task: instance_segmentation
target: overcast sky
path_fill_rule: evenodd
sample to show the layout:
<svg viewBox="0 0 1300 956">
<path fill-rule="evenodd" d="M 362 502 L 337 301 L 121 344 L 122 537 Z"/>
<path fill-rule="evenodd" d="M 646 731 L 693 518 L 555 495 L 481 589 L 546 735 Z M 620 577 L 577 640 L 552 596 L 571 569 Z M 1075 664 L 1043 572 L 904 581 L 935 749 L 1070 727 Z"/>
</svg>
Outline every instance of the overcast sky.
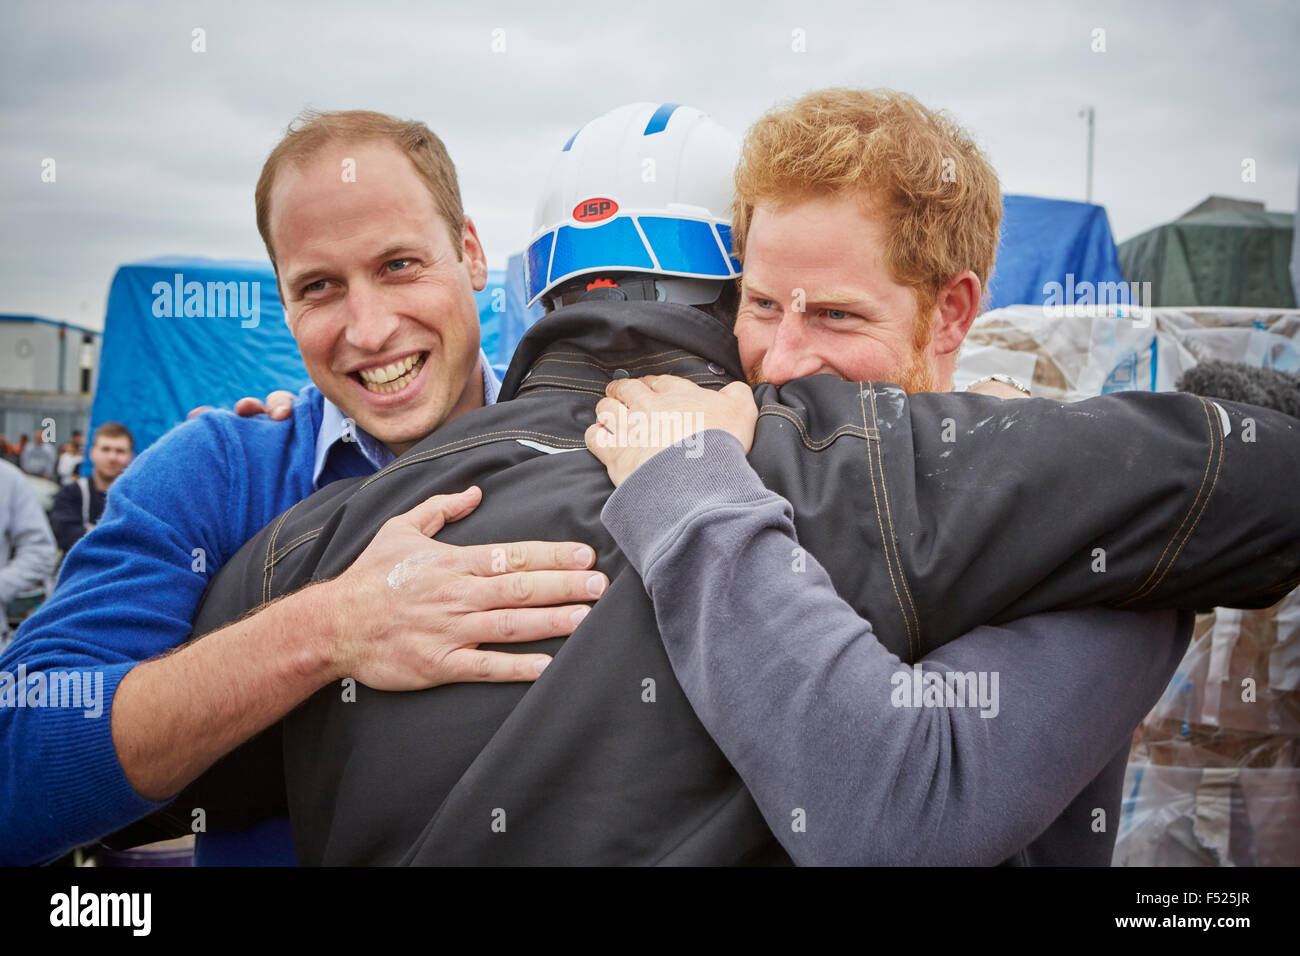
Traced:
<svg viewBox="0 0 1300 956">
<path fill-rule="evenodd" d="M 0 202 L 4 225 L 0 312 L 33 313 L 100 328 L 111 276 L 120 264 L 163 254 L 264 259 L 254 220 L 252 193 L 262 162 L 290 119 L 302 108 L 367 108 L 425 120 L 442 136 L 458 166 L 465 202 L 496 268 L 528 241 L 535 198 L 553 155 L 581 123 L 626 101 L 658 100 L 699 106 L 739 133 L 773 102 L 829 85 L 897 87 L 955 115 L 988 151 L 1007 191 L 1082 200 L 1085 186 L 1086 126 L 1077 113 L 1086 104 L 1097 108 L 1094 201 L 1106 206 L 1117 242 L 1177 216 L 1211 193 L 1261 200 L 1272 210 L 1295 210 L 1300 159 L 1300 5 L 1288 2 L 873 3 L 862 0 L 714 3 L 385 2 L 318 0 L 308 3 L 198 2 L 6 2 L 0 8 Z M 41 163 L 56 159 L 57 182 L 41 183 Z M 193 29 L 206 31 L 206 53 L 191 51 Z M 1255 159 L 1256 182 L 1241 181 L 1245 158 Z M 791 50 L 794 30 L 805 31 L 806 53 Z M 491 50 L 496 29 L 504 30 L 505 52 Z M 1104 29 L 1105 52 L 1092 52 L 1097 28 Z"/>
</svg>

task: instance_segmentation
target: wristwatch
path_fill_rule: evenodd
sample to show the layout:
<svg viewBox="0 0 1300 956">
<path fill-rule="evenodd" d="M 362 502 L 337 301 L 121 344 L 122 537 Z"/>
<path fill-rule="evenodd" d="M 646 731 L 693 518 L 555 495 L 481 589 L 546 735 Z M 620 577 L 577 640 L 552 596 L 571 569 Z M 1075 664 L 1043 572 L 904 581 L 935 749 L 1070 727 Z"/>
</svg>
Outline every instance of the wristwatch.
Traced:
<svg viewBox="0 0 1300 956">
<path fill-rule="evenodd" d="M 980 378 L 964 387 L 963 391 L 968 391 L 976 386 L 989 381 L 994 381 L 1002 383 L 1012 387 L 1022 392 L 1026 395 L 1030 395 L 1030 389 L 1018 380 L 1010 376 L 1002 374 L 992 374 Z"/>
</svg>

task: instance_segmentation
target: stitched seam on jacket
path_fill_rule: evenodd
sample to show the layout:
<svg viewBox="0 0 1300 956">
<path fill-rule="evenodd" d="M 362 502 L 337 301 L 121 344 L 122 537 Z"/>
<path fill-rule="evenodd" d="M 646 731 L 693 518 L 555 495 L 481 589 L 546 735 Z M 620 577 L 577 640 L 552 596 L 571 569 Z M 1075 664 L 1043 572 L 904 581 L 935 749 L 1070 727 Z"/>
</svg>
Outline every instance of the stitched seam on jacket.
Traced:
<svg viewBox="0 0 1300 956">
<path fill-rule="evenodd" d="M 675 355 L 679 357 L 689 356 L 693 354 L 681 349 L 670 349 L 644 356 L 634 362 L 627 364 L 612 363 L 608 365 L 603 365 L 594 362 L 593 367 L 602 368 L 625 368 L 629 369 L 643 367 L 652 359 L 662 358 L 662 356 Z M 539 362 L 557 356 L 564 356 L 591 361 L 591 357 L 585 353 L 574 351 L 552 351 L 545 354 L 539 358 Z"/>
<path fill-rule="evenodd" d="M 319 537 L 324 528 L 319 528 L 301 535 L 291 543 L 285 546 L 283 550 L 271 557 L 269 566 L 272 567 L 277 563 L 282 560 L 299 547 L 306 544 Z"/>
<path fill-rule="evenodd" d="M 907 600 L 917 632 L 917 642 L 916 655 L 920 655 L 920 633 L 919 618 L 907 582 L 903 562 L 897 544 L 897 538 L 892 519 L 892 512 L 888 496 L 887 481 L 883 463 L 883 445 L 876 445 L 876 460 L 880 468 L 881 488 L 885 506 L 885 513 L 890 533 L 890 545 L 894 550 L 899 567 L 899 575 L 903 593 Z M 872 420 L 875 428 L 879 430 L 873 386 L 871 394 L 872 398 Z"/>
<path fill-rule="evenodd" d="M 388 474 L 414 463 L 433 459 L 454 451 L 464 450 L 486 444 L 523 438 L 544 438 L 573 448 L 584 447 L 585 442 L 570 438 L 537 431 L 525 430 L 498 430 L 481 433 L 477 437 L 460 439 L 426 451 L 407 459 L 395 461 L 363 482 L 357 489 L 365 488 L 372 482 Z"/>
<path fill-rule="evenodd" d="M 529 381 L 519 387 L 517 394 L 522 394 L 527 391 L 531 391 L 542 385 L 550 385 L 555 386 L 552 390 L 560 390 L 572 392 L 577 391 L 601 396 L 605 396 L 605 389 L 597 387 L 585 387 L 569 383 L 553 382 L 547 381 L 544 374 L 530 377 Z"/>
<path fill-rule="evenodd" d="M 490 432 L 484 434 L 501 437 L 482 438 L 478 440 L 461 440 L 430 450 L 410 459 L 396 461 L 358 485 L 358 491 L 375 481 L 408 465 L 433 459 L 481 445 L 513 440 L 522 437 L 542 437 L 558 443 L 557 447 L 580 448 L 585 447 L 585 442 L 539 432 L 521 430 Z M 275 526 L 268 548 L 265 568 L 268 572 L 280 560 L 298 545 L 319 534 L 323 529 L 319 527 L 310 531 L 302 533 L 290 543 L 283 552 L 276 554 L 274 550 L 275 540 L 292 507 L 282 515 Z M 269 593 L 269 578 L 264 578 L 264 600 Z"/>
<path fill-rule="evenodd" d="M 1220 473 L 1226 445 L 1221 424 L 1216 420 L 1212 421 L 1211 428 L 1218 443 L 1218 451 L 1214 475 L 1209 489 L 1202 502 L 1195 520 L 1175 552 L 1161 575 L 1161 579 L 1153 585 L 1153 589 L 1157 587 L 1172 568 L 1182 550 L 1189 541 L 1198 525 L 1209 502 L 1212 498 Z M 1208 418 L 1209 412 L 1208 405 L 1205 409 Z"/>
<path fill-rule="evenodd" d="M 543 370 L 539 365 L 538 369 L 529 380 L 544 377 L 562 382 L 575 382 L 579 383 L 590 384 L 592 380 L 590 378 L 586 378 L 562 375 L 554 372 Z"/>
<path fill-rule="evenodd" d="M 267 548 L 264 563 L 263 604 L 267 603 L 270 599 L 271 582 L 273 575 L 275 542 L 281 529 L 292 511 L 297 507 L 297 502 L 281 515 L 275 524 Z"/>
<path fill-rule="evenodd" d="M 1140 591 L 1128 600 L 1136 600 L 1156 590 L 1167 575 L 1199 523 L 1216 487 L 1221 468 L 1225 444 L 1223 440 L 1222 427 L 1216 416 L 1211 416 L 1207 402 L 1202 398 L 1203 411 L 1206 417 L 1211 439 L 1210 459 L 1217 457 L 1214 475 L 1209 489 L 1202 500 L 1198 495 L 1200 507 L 1194 520 L 1158 578 L 1148 586 L 1144 584 Z M 1196 508 L 1195 499 L 1191 507 Z M 1207 459 L 1207 473 L 1210 466 Z M 1202 489 L 1205 482 L 1203 477 Z"/>
<path fill-rule="evenodd" d="M 813 440 L 808 433 L 803 422 L 798 416 L 785 406 L 768 404 L 760 407 L 759 416 L 770 415 L 785 418 L 795 425 L 805 446 L 815 451 L 822 451 L 842 435 L 849 435 L 875 441 L 879 434 L 873 429 L 852 425 L 842 425 L 820 442 Z"/>
<path fill-rule="evenodd" d="M 556 376 L 548 372 L 532 374 L 527 381 L 518 387 L 517 394 L 522 394 L 539 385 L 552 385 L 573 391 L 606 396 L 606 388 L 588 379 L 579 379 Z M 685 375 L 677 376 L 701 385 L 720 384 L 727 384 L 729 380 L 709 373 L 693 373 Z"/>
<path fill-rule="evenodd" d="M 572 393 L 576 391 L 580 391 L 605 397 L 605 389 L 589 389 L 567 384 L 563 385 L 547 383 L 543 381 L 535 387 L 534 383 L 538 379 L 530 379 L 529 382 L 520 387 L 517 394 L 521 395 L 526 392 L 539 391 Z M 700 384 L 721 384 L 728 383 L 726 379 L 703 379 Z"/>
<path fill-rule="evenodd" d="M 580 377 L 562 375 L 539 366 L 537 370 L 529 378 L 529 382 L 541 379 L 549 379 L 561 382 L 572 382 L 586 384 L 591 384 L 593 379 Z M 692 380 L 699 379 L 711 379 L 721 381 L 727 381 L 715 373 L 707 372 L 693 372 L 687 374 L 675 376 Z"/>
<path fill-rule="evenodd" d="M 543 383 L 534 387 L 532 380 L 520 387 L 517 394 L 521 395 L 527 391 L 565 392 L 570 394 L 576 391 L 582 391 L 591 394 L 595 394 L 604 396 L 604 390 L 588 389 L 579 388 L 571 385 L 550 385 Z"/>
<path fill-rule="evenodd" d="M 311 531 L 305 532 L 299 535 L 295 538 L 285 543 L 283 548 L 286 550 L 291 549 L 299 543 L 303 539 L 309 537 L 313 537 L 317 535 L 321 529 L 316 529 Z"/>
<path fill-rule="evenodd" d="M 1209 415 L 1208 407 L 1203 399 L 1201 399 L 1210 435 L 1210 445 L 1201 483 L 1186 514 L 1172 535 L 1147 577 L 1129 597 L 1120 602 L 1121 606 L 1137 600 L 1145 594 L 1152 580 L 1157 574 L 1167 554 L 1187 523 L 1196 507 L 1209 475 L 1210 466 L 1215 454 L 1214 427 Z"/>
<path fill-rule="evenodd" d="M 876 477 L 872 459 L 872 443 L 868 442 L 866 447 L 868 472 L 871 485 L 882 546 L 891 583 L 907 633 L 909 651 L 914 657 L 911 625 L 899 594 L 881 514 L 879 494 L 876 485 Z M 863 418 L 863 428 L 866 429 L 866 406 L 862 393 L 863 389 L 871 387 L 869 382 L 860 387 L 860 400 Z"/>
<path fill-rule="evenodd" d="M 680 352 L 674 356 L 655 362 L 641 361 L 632 365 L 621 365 L 617 363 L 604 364 L 578 359 L 562 359 L 553 357 L 556 353 L 551 353 L 541 358 L 535 363 L 535 367 L 540 369 L 553 362 L 557 364 L 574 364 L 604 371 L 621 368 L 629 369 L 634 367 L 638 370 L 655 367 L 699 358 L 690 353 Z M 666 353 L 656 353 L 661 355 Z"/>
</svg>

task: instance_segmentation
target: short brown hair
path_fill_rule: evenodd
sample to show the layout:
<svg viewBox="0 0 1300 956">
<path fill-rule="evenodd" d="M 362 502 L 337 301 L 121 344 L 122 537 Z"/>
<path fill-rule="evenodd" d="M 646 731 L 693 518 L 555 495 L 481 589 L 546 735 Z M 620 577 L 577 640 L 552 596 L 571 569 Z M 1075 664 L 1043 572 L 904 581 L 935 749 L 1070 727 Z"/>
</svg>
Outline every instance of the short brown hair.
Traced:
<svg viewBox="0 0 1300 956">
<path fill-rule="evenodd" d="M 255 189 L 255 201 L 257 226 L 273 266 L 278 270 L 270 236 L 270 193 L 277 173 L 285 163 L 296 164 L 304 161 L 326 145 L 380 140 L 390 142 L 405 152 L 432 195 L 436 208 L 447 224 L 454 240 L 458 259 L 463 255 L 460 244 L 465 219 L 455 167 L 441 139 L 422 122 L 400 119 L 381 113 L 363 110 L 323 111 L 306 109 L 290 123 L 284 136 L 267 157 Z"/>
<path fill-rule="evenodd" d="M 110 438 L 125 437 L 128 441 L 132 451 L 134 451 L 134 439 L 132 433 L 122 424 L 115 422 L 105 422 L 96 429 L 92 441 L 92 446 L 98 442 L 101 437 Z"/>
<path fill-rule="evenodd" d="M 736 199 L 733 214 L 733 252 L 743 260 L 745 242 L 756 204 L 783 203 L 848 192 L 884 211 L 889 225 L 885 259 L 896 281 L 913 289 L 923 310 L 929 310 L 939 289 L 957 273 L 970 269 L 986 290 L 995 257 L 1002 206 L 999 181 L 990 163 L 968 134 L 943 112 L 931 111 L 909 95 L 895 91 L 834 88 L 810 93 L 767 112 L 747 131 L 736 175 Z"/>
</svg>

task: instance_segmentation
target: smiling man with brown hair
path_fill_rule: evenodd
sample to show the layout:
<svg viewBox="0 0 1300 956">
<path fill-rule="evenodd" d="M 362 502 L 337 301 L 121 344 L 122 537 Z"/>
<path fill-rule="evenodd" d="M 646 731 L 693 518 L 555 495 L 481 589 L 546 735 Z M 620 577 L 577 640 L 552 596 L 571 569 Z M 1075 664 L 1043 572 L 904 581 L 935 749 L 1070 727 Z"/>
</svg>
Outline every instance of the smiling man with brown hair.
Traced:
<svg viewBox="0 0 1300 956">
<path fill-rule="evenodd" d="M 484 404 L 484 369 L 480 360 L 478 312 L 473 293 L 487 284 L 486 259 L 473 222 L 463 214 L 453 165 L 442 143 L 422 124 L 359 111 L 342 114 L 309 115 L 306 124 L 290 132 L 269 156 L 255 192 L 258 225 L 275 268 L 287 319 L 314 385 L 360 427 L 397 455 L 441 424 Z"/>
<path fill-rule="evenodd" d="M 205 413 L 166 434 L 113 484 L 102 519 L 69 556 L 56 595 L 23 625 L 0 661 L 0 671 L 75 668 L 103 672 L 106 706 L 99 721 L 63 709 L 0 709 L 0 740 L 19 768 L 0 783 L 0 863 L 40 863 L 161 808 L 216 760 L 273 723 L 323 685 L 347 676 L 389 690 L 424 688 L 450 681 L 532 681 L 550 661 L 547 655 L 480 650 L 478 644 L 527 641 L 570 633 L 604 585 L 591 548 L 572 542 L 518 541 L 463 549 L 429 540 L 438 529 L 474 510 L 480 497 L 474 488 L 415 502 L 374 537 L 373 567 L 314 584 L 183 647 L 208 579 L 259 529 L 314 491 L 344 478 L 373 475 L 419 439 L 495 399 L 498 385 L 480 352 L 474 291 L 486 282 L 485 259 L 472 223 L 462 212 L 454 167 L 440 140 L 424 124 L 357 111 L 305 114 L 268 158 L 256 191 L 258 225 L 274 265 L 288 320 L 314 383 L 295 400 L 288 424 Z M 200 862 L 293 862 L 286 819 L 224 819 L 207 803 Z M 395 565 L 411 557 L 400 602 L 385 580 Z"/>
</svg>

